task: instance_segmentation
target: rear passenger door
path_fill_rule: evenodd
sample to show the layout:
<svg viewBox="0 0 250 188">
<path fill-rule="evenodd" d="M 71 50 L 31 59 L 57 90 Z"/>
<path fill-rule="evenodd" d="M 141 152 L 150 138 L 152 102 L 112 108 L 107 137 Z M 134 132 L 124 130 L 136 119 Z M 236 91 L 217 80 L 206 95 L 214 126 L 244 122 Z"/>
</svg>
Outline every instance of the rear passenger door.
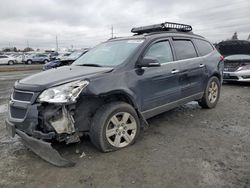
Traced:
<svg viewBox="0 0 250 188">
<path fill-rule="evenodd" d="M 179 64 L 180 83 L 181 89 L 181 97 L 184 98 L 192 96 L 200 93 L 203 92 L 203 84 L 205 73 L 205 66 L 202 60 L 202 58 L 199 58 L 197 52 L 191 39 L 185 38 L 173 38 L 173 44 L 175 51 L 175 56 L 176 60 Z"/>
</svg>

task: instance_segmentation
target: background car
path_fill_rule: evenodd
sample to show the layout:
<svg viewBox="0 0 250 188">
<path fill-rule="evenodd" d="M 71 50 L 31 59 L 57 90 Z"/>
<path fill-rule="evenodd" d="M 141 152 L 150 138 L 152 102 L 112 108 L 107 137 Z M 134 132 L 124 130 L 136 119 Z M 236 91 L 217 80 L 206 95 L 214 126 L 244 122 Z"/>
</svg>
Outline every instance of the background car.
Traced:
<svg viewBox="0 0 250 188">
<path fill-rule="evenodd" d="M 18 64 L 23 63 L 24 55 L 22 54 L 16 54 L 18 55 L 14 55 L 12 56 L 16 59 L 17 63 L 20 63 Z"/>
<path fill-rule="evenodd" d="M 88 51 L 88 49 L 81 51 L 76 51 L 70 54 L 69 56 L 62 59 L 60 60 L 64 61 L 68 61 L 70 63 L 74 62 L 74 61 L 80 57 Z"/>
<path fill-rule="evenodd" d="M 240 54 L 235 54 L 237 55 L 232 55 L 225 57 L 224 62 L 224 72 L 223 77 L 224 81 L 237 81 L 246 82 L 250 82 L 250 55 Z"/>
<path fill-rule="evenodd" d="M 59 53 L 59 55 L 55 58 L 58 60 L 62 60 L 68 57 L 71 53 L 72 52 L 67 52 L 65 53 Z"/>
<path fill-rule="evenodd" d="M 16 63 L 17 63 L 16 59 L 13 57 L 5 55 L 0 55 L 0 64 L 5 64 L 12 65 Z"/>
<path fill-rule="evenodd" d="M 25 64 L 40 63 L 48 63 L 50 60 L 49 55 L 43 54 L 33 54 L 35 55 L 30 55 L 26 56 L 26 58 L 24 60 Z"/>
<path fill-rule="evenodd" d="M 70 55 L 60 59 L 51 61 L 51 62 L 46 63 L 43 67 L 43 70 L 47 70 L 49 69 L 58 67 L 63 66 L 69 65 L 71 64 L 77 59 L 86 53 L 89 50 L 84 50 L 82 51 L 76 51 L 71 54 Z"/>
</svg>

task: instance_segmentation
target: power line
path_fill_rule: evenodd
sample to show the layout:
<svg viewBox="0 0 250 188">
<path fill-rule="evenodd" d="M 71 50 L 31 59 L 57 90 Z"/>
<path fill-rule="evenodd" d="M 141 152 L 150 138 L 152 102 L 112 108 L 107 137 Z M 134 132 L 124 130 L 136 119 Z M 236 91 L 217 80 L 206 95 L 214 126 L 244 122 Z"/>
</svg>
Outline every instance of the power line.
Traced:
<svg viewBox="0 0 250 188">
<path fill-rule="evenodd" d="M 58 38 L 56 34 L 56 51 L 58 51 Z"/>
<path fill-rule="evenodd" d="M 111 39 L 114 38 L 113 24 L 111 27 Z"/>
</svg>

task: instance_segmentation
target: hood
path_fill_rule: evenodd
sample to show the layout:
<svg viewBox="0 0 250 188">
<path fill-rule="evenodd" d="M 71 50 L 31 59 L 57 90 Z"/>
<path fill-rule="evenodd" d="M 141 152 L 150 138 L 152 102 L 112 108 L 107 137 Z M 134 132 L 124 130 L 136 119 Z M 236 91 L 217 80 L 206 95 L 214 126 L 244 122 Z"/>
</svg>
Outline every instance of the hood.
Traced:
<svg viewBox="0 0 250 188">
<path fill-rule="evenodd" d="M 15 83 L 15 87 L 16 89 L 32 91 L 41 91 L 49 87 L 53 86 L 58 85 L 79 79 L 89 79 L 89 78 L 98 74 L 102 74 L 108 72 L 109 72 L 114 68 L 100 67 L 99 67 L 77 66 L 64 66 L 62 67 L 38 73 L 20 80 Z"/>
<path fill-rule="evenodd" d="M 225 57 L 225 60 L 228 61 L 245 61 L 243 60 L 247 61 L 250 61 L 250 55 L 240 54 L 236 54 L 238 55 L 232 55 Z"/>
</svg>

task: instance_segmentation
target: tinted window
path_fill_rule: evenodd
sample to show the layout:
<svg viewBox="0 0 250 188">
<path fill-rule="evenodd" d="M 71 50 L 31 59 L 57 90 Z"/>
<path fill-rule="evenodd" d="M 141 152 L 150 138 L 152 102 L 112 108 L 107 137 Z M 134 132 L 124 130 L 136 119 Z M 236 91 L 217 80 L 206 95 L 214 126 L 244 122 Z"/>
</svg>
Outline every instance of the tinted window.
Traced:
<svg viewBox="0 0 250 188">
<path fill-rule="evenodd" d="M 195 50 L 194 46 L 192 42 L 188 40 L 175 40 L 173 41 L 176 54 L 177 60 L 181 60 L 186 59 L 197 57 L 197 54 Z"/>
<path fill-rule="evenodd" d="M 156 58 L 159 62 L 160 63 L 164 63 L 168 62 L 173 61 L 173 57 L 172 52 L 170 45 L 168 41 L 161 41 L 163 42 L 159 42 L 152 45 L 147 52 L 145 56 L 146 57 Z"/>
<path fill-rule="evenodd" d="M 197 39 L 194 39 L 195 44 L 197 47 L 200 55 L 203 56 L 208 54 L 213 51 L 213 48 L 211 44 L 206 41 Z"/>
</svg>

